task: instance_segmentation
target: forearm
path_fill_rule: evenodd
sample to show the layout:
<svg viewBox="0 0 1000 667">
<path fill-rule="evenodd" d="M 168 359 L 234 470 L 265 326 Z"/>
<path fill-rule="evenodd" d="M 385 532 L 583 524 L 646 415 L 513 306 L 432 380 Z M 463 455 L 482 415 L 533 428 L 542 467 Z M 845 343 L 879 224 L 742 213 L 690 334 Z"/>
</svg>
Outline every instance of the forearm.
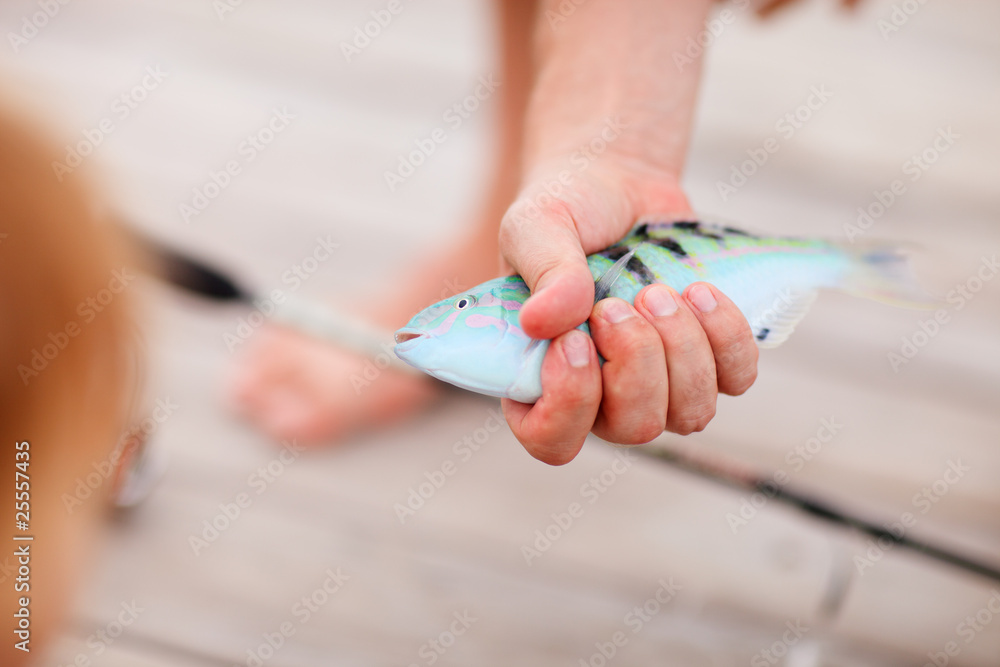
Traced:
<svg viewBox="0 0 1000 667">
<path fill-rule="evenodd" d="M 624 128 L 609 144 L 607 150 L 627 163 L 632 161 L 678 179 L 684 163 L 700 74 L 700 61 L 675 63 L 675 54 L 684 54 L 689 38 L 702 30 L 713 0 L 664 1 L 628 0 L 586 0 L 571 13 L 560 13 L 560 6 L 570 6 L 562 0 L 541 0 L 536 22 L 536 80 L 527 115 L 524 164 L 526 173 L 551 168 L 592 139 L 599 137 L 609 118 L 616 118 Z"/>
</svg>

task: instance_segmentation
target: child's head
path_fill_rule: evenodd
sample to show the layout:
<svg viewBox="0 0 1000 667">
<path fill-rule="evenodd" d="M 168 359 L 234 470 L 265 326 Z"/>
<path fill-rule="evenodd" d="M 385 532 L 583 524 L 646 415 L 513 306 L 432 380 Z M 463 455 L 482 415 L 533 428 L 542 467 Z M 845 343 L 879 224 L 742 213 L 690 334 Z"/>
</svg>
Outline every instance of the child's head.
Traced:
<svg viewBox="0 0 1000 667">
<path fill-rule="evenodd" d="M 136 366 L 133 329 L 128 316 L 129 285 L 122 288 L 123 253 L 109 225 L 108 217 L 80 172 L 58 174 L 54 166 L 66 153 L 43 136 L 27 113 L 0 99 L 0 506 L 4 507 L 3 549 L 0 553 L 0 613 L 4 619 L 0 665 L 16 665 L 36 656 L 65 611 L 77 572 L 96 538 L 99 517 L 106 508 L 107 481 L 82 504 L 67 504 L 79 482 L 104 466 L 123 428 Z M 30 654 L 14 649 L 21 597 L 30 598 Z M 30 546 L 28 589 L 15 590 L 16 546 Z M 22 500 L 30 498 L 29 530 L 20 532 L 16 527 L 15 493 Z M 34 536 L 34 541 L 15 543 L 11 534 Z"/>
</svg>

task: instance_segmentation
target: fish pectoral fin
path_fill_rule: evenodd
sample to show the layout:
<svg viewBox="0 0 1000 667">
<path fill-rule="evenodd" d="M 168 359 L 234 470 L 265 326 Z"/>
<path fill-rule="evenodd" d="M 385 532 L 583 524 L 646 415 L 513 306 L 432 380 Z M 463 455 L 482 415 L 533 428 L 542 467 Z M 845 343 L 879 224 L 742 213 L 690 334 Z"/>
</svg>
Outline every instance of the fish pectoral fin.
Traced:
<svg viewBox="0 0 1000 667">
<path fill-rule="evenodd" d="M 750 325 L 759 348 L 766 349 L 777 347 L 786 341 L 800 321 L 804 318 L 817 296 L 817 292 L 815 290 L 804 292 L 792 292 L 778 298 L 773 305 Z"/>
<path fill-rule="evenodd" d="M 607 270 L 601 276 L 595 283 L 595 304 L 606 297 L 614 284 L 624 271 L 629 261 L 635 254 L 638 247 L 637 245 L 621 257 Z"/>
</svg>

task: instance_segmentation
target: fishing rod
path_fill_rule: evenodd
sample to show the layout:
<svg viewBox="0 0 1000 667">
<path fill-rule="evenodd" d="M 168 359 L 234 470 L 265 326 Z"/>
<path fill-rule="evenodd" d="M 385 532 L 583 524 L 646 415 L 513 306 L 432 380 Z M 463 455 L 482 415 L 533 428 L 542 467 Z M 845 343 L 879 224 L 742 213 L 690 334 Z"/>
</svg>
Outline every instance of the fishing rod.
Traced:
<svg viewBox="0 0 1000 667">
<path fill-rule="evenodd" d="M 727 460 L 714 459 L 704 455 L 694 455 L 654 443 L 639 448 L 640 453 L 649 458 L 660 461 L 692 475 L 738 490 L 750 493 L 758 493 L 799 510 L 810 516 L 841 527 L 847 527 L 871 537 L 881 546 L 882 540 L 888 540 L 891 544 L 995 581 L 1000 581 L 1000 568 L 976 560 L 953 551 L 907 535 L 904 530 L 892 531 L 884 526 L 849 514 L 824 501 L 790 489 L 747 468 L 739 466 Z"/>
<path fill-rule="evenodd" d="M 393 337 L 391 333 L 362 320 L 347 316 L 321 303 L 284 292 L 280 301 L 266 299 L 209 264 L 170 248 L 139 233 L 127 225 L 121 224 L 131 248 L 138 257 L 140 268 L 174 286 L 204 298 L 256 308 L 265 301 L 269 301 L 274 310 L 268 316 L 273 322 L 334 342 L 351 351 L 386 364 L 395 370 L 412 374 L 423 374 L 397 358 L 393 351 Z"/>
<path fill-rule="evenodd" d="M 954 567 L 1000 582 L 1000 568 L 981 562 L 948 549 L 906 535 L 904 531 L 893 532 L 883 526 L 840 510 L 826 502 L 786 488 L 750 470 L 726 461 L 680 451 L 653 443 L 637 449 L 646 456 L 698 477 L 745 492 L 758 493 L 799 510 L 814 518 L 868 535 L 877 541 L 887 540 L 892 544 Z M 387 356 L 392 368 L 411 373 L 419 372 L 389 353 L 392 338 L 389 333 L 367 323 L 347 317 L 321 304 L 289 295 L 287 302 L 277 305 L 272 317 L 274 321 L 323 338 L 372 359 Z M 205 298 L 255 307 L 256 295 L 215 267 L 128 230 L 131 240 L 152 273 L 176 287 Z"/>
</svg>

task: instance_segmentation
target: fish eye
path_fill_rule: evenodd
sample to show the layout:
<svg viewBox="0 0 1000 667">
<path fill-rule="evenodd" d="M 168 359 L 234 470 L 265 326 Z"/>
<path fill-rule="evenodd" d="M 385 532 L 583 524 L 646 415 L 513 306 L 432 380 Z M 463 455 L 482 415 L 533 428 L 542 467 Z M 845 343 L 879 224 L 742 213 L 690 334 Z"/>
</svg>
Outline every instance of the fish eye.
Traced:
<svg viewBox="0 0 1000 667">
<path fill-rule="evenodd" d="M 463 310 L 475 305 L 475 298 L 471 296 L 463 296 L 456 301 L 454 305 L 457 310 Z"/>
</svg>

